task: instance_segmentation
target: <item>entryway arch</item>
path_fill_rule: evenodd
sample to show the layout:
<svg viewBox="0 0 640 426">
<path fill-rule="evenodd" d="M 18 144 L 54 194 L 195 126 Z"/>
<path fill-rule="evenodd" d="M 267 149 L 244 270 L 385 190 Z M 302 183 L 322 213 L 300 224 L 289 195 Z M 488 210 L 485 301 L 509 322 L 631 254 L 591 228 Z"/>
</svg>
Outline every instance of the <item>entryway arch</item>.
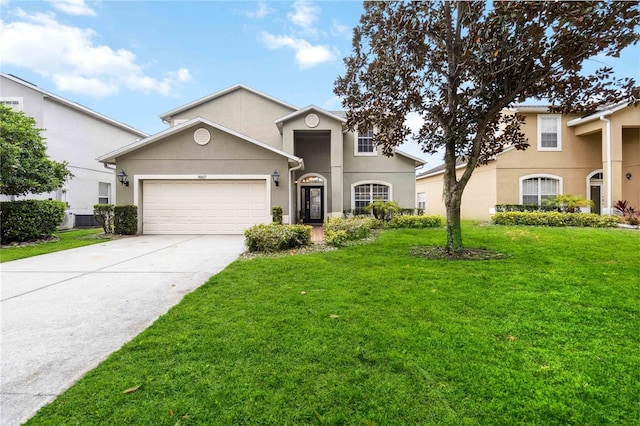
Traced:
<svg viewBox="0 0 640 426">
<path fill-rule="evenodd" d="M 594 205 L 591 210 L 591 213 L 602 214 L 603 201 L 603 169 L 599 169 L 592 172 L 588 175 L 586 180 L 587 190 L 586 189 L 587 198 L 592 201 Z"/>
<path fill-rule="evenodd" d="M 316 173 L 308 173 L 301 176 L 297 179 L 297 219 L 303 223 L 316 224 L 322 224 L 327 214 L 328 205 L 327 200 L 327 179 L 323 175 Z"/>
</svg>

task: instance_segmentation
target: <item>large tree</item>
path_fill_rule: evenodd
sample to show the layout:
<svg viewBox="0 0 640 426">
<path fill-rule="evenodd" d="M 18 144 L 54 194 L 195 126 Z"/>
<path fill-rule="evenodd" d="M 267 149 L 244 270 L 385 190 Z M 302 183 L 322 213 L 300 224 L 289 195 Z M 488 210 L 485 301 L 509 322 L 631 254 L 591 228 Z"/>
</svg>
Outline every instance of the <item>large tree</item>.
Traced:
<svg viewBox="0 0 640 426">
<path fill-rule="evenodd" d="M 5 106 L 0 104 L 0 169 L 1 173 L 0 194 L 16 196 L 49 192 L 62 187 L 66 179 L 73 177 L 65 162 L 57 162 L 48 158 L 44 139 L 41 135 L 42 129 L 36 128 L 36 121 L 22 112 L 17 112 Z"/>
<path fill-rule="evenodd" d="M 529 144 L 520 129 L 523 118 L 517 114 L 502 114 L 503 109 L 528 99 L 543 99 L 549 101 L 555 111 L 589 111 L 628 95 L 634 84 L 630 79 L 615 79 L 611 68 L 603 67 L 588 75 L 582 72 L 584 62 L 590 58 L 608 56 L 617 57 L 623 48 L 638 41 L 638 2 L 458 1 L 410 2 L 364 2 L 365 11 L 353 35 L 353 54 L 345 59 L 347 70 L 335 83 L 335 93 L 343 99 L 349 129 L 376 128 L 375 141 L 385 155 L 392 155 L 395 147 L 405 141 L 412 131 L 404 124 L 408 112 L 418 113 L 425 121 L 415 138 L 426 154 L 444 150 L 445 171 L 443 195 L 447 212 L 447 250 L 462 248 L 460 208 L 463 191 L 476 167 L 487 162 L 507 146 L 525 150 Z M 456 164 L 467 163 L 463 174 L 456 176 Z"/>
</svg>

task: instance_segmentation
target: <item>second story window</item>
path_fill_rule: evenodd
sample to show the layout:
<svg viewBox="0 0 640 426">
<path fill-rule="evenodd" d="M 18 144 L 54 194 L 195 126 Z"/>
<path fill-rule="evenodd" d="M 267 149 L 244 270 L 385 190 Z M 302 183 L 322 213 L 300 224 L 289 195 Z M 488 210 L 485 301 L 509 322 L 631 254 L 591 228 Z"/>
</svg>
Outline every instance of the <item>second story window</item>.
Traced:
<svg viewBox="0 0 640 426">
<path fill-rule="evenodd" d="M 355 155 L 376 155 L 376 148 L 373 139 L 373 129 L 369 129 L 368 131 L 364 132 L 357 132 L 355 136 L 356 137 L 355 146 Z"/>
<path fill-rule="evenodd" d="M 553 114 L 541 114 L 537 116 L 538 130 L 538 151 L 561 151 L 561 116 Z"/>
</svg>

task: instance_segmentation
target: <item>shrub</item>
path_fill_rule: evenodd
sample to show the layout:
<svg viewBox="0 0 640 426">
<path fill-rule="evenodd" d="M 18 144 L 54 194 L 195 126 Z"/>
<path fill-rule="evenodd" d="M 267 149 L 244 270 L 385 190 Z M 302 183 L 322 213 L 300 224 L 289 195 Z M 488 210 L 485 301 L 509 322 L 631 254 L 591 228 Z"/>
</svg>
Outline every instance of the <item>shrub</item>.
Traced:
<svg viewBox="0 0 640 426">
<path fill-rule="evenodd" d="M 629 205 L 626 200 L 618 200 L 614 206 L 617 213 L 621 214 L 622 221 L 630 225 L 638 225 L 640 222 L 640 211 L 635 209 Z"/>
<path fill-rule="evenodd" d="M 398 203 L 393 201 L 388 201 L 376 200 L 368 205 L 364 208 L 364 212 L 368 214 L 371 213 L 376 219 L 386 221 L 390 220 L 394 215 L 397 215 L 400 210 Z"/>
<path fill-rule="evenodd" d="M 380 222 L 370 217 L 356 217 L 352 218 L 329 218 L 324 221 L 324 232 L 325 242 L 330 245 L 334 245 L 330 242 L 335 241 L 339 244 L 342 245 L 348 241 L 353 241 L 366 238 L 370 235 L 372 229 L 378 226 Z"/>
<path fill-rule="evenodd" d="M 244 233 L 246 245 L 251 252 L 259 251 L 266 252 L 278 251 L 308 245 L 311 243 L 311 233 L 312 227 L 307 225 L 284 225 L 271 223 L 273 224 L 259 224 L 246 229 Z"/>
<path fill-rule="evenodd" d="M 283 218 L 283 211 L 282 207 L 278 206 L 274 206 L 272 209 L 272 222 L 276 224 L 282 224 Z"/>
<path fill-rule="evenodd" d="M 39 239 L 49 237 L 54 233 L 63 220 L 66 207 L 64 202 L 52 200 L 24 200 L 20 201 L 0 202 L 0 215 L 1 243 L 4 244 L 11 242 L 21 242 Z"/>
<path fill-rule="evenodd" d="M 394 216 L 385 226 L 389 228 L 428 228 L 441 227 L 443 223 L 443 218 L 439 216 L 406 215 L 401 215 L 397 216 Z"/>
<path fill-rule="evenodd" d="M 552 212 L 503 212 L 492 215 L 492 223 L 500 225 L 520 225 L 561 227 L 565 226 L 586 227 L 615 227 L 617 224 L 617 219 L 612 216 L 602 216 L 595 214 L 583 214 Z"/>
<path fill-rule="evenodd" d="M 122 235 L 135 235 L 137 232 L 138 223 L 137 212 L 137 206 L 133 205 L 119 205 L 114 207 L 113 214 L 114 212 L 114 233 Z"/>
<path fill-rule="evenodd" d="M 347 210 L 343 210 L 343 217 L 345 218 L 349 218 L 359 216 L 368 216 L 370 215 L 364 211 L 366 210 L 362 209 L 345 209 Z"/>
<path fill-rule="evenodd" d="M 557 207 L 545 205 L 540 206 L 536 204 L 498 204 L 494 206 L 497 213 L 504 212 L 522 212 L 545 211 L 555 211 Z"/>
<path fill-rule="evenodd" d="M 100 223 L 106 235 L 107 234 L 111 234 L 113 231 L 113 220 L 114 204 L 96 204 L 92 207 L 94 208 L 93 215 L 96 220 Z"/>
<path fill-rule="evenodd" d="M 575 213 L 580 213 L 580 207 L 593 207 L 594 203 L 586 198 L 569 194 L 561 194 L 549 199 L 544 199 L 543 205 L 548 208 L 557 210 L 558 212 Z"/>
</svg>

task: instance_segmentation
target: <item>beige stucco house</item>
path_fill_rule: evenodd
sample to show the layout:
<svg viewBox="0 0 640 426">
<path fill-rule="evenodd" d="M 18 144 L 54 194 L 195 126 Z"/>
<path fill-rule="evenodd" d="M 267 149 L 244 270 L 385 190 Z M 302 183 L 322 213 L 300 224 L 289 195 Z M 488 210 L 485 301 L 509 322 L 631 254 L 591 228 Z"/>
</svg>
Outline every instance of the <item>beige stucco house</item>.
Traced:
<svg viewBox="0 0 640 426">
<path fill-rule="evenodd" d="M 594 202 L 593 212 L 601 214 L 614 214 L 613 207 L 617 200 L 627 200 L 634 208 L 640 208 L 640 106 L 625 101 L 602 110 L 585 116 L 552 114 L 548 112 L 548 108 L 540 106 L 522 106 L 516 108 L 517 112 L 525 117 L 524 131 L 530 145 L 524 152 L 508 148 L 487 164 L 479 167 L 475 170 L 464 192 L 461 209 L 462 218 L 486 220 L 495 212 L 495 204 L 539 204 L 544 199 L 560 194 L 570 194 L 584 197 Z M 420 207 L 424 207 L 427 214 L 446 214 L 442 196 L 444 167 L 440 166 L 419 174 L 416 179 L 417 200 Z M 465 164 L 459 164 L 459 176 L 464 170 Z"/>
<path fill-rule="evenodd" d="M 284 223 L 322 223 L 326 217 L 343 215 L 344 210 L 364 207 L 375 199 L 394 200 L 404 207 L 415 208 L 415 168 L 425 163 L 420 159 L 399 151 L 392 157 L 386 157 L 377 151 L 370 132 L 354 133 L 346 130 L 344 115 L 313 106 L 301 109 L 243 85 L 236 85 L 162 114 L 160 118 L 169 125 L 168 129 L 102 156 L 98 161 L 115 165 L 118 171 L 127 175 L 127 185 L 119 185 L 116 194 L 117 204 L 135 204 L 139 211 L 139 232 L 147 234 L 199 233 L 240 233 L 253 224 L 271 222 L 271 207 L 282 206 Z"/>
</svg>

